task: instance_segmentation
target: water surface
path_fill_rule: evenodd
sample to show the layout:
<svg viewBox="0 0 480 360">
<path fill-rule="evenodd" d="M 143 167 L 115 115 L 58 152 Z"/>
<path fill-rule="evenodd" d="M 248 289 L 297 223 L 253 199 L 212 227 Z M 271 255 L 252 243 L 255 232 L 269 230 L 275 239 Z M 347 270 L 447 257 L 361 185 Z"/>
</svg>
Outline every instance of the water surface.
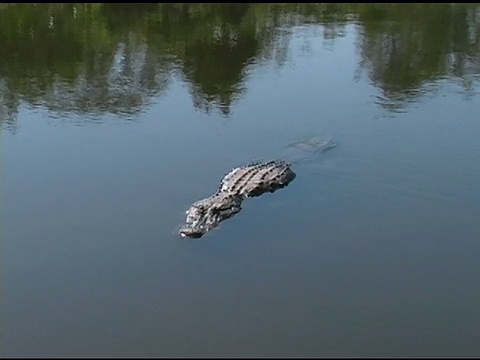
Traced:
<svg viewBox="0 0 480 360">
<path fill-rule="evenodd" d="M 11 357 L 110 356 L 154 357 L 217 356 L 314 356 L 480 356 L 480 188 L 480 97 L 480 8 L 476 5 L 443 4 L 385 5 L 151 4 L 147 5 L 83 4 L 2 4 L 0 8 L 0 117 L 2 137 L 2 355 Z M 293 164 L 297 177 L 287 188 L 243 202 L 243 211 L 197 241 L 180 238 L 177 232 L 192 202 L 213 194 L 226 171 L 250 161 L 295 157 L 288 145 L 315 137 L 334 140 L 338 147 Z"/>
</svg>

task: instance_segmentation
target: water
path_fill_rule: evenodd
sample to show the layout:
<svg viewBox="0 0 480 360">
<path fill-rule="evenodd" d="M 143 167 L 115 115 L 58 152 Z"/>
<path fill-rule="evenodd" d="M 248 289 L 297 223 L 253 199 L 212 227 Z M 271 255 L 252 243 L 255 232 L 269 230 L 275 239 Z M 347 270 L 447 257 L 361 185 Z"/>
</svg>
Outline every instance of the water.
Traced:
<svg viewBox="0 0 480 360">
<path fill-rule="evenodd" d="M 480 352 L 480 227 L 479 56 L 480 22 L 478 5 L 361 5 L 115 5 L 19 4 L 0 6 L 0 87 L 2 134 L 2 357 L 100 356 L 165 357 L 206 356 L 478 356 Z M 287 145 L 315 137 L 334 140 L 337 147 L 292 165 L 297 177 L 288 187 L 244 202 L 242 212 L 198 240 L 182 239 L 177 232 L 191 203 L 212 194 L 226 171 L 254 160 L 266 160 L 292 156 Z"/>
</svg>

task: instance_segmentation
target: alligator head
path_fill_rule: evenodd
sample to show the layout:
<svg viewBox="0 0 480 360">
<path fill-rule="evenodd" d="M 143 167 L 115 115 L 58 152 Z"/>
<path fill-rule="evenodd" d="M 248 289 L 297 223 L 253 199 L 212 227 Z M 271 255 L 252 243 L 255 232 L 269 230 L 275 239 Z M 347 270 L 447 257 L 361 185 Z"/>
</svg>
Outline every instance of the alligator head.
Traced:
<svg viewBox="0 0 480 360">
<path fill-rule="evenodd" d="M 220 222 L 229 218 L 238 213 L 241 209 L 241 204 L 243 199 L 240 195 L 224 192 L 218 192 L 208 198 L 195 202 L 186 212 L 187 215 L 185 224 L 179 230 L 180 235 L 184 237 L 199 238 L 212 229 L 218 226 Z"/>
</svg>

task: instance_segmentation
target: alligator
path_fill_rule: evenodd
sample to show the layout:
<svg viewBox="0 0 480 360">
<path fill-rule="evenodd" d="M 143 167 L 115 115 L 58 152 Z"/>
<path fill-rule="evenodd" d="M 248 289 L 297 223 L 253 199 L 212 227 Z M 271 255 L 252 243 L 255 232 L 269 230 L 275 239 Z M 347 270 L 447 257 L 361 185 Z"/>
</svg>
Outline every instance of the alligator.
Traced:
<svg viewBox="0 0 480 360">
<path fill-rule="evenodd" d="M 240 212 L 242 201 L 247 198 L 259 196 L 266 192 L 273 192 L 288 185 L 297 175 L 290 169 L 291 164 L 281 161 L 270 161 L 263 163 L 257 162 L 235 168 L 226 174 L 222 180 L 218 189 L 214 194 L 207 198 L 195 202 L 186 212 L 186 221 L 179 231 L 180 235 L 184 237 L 199 238 L 209 231 L 216 227 L 223 221 L 231 217 Z"/>
<path fill-rule="evenodd" d="M 288 162 L 281 160 L 275 160 L 266 162 L 256 162 L 233 169 L 224 176 L 216 192 L 211 196 L 196 202 L 186 211 L 186 220 L 184 225 L 180 228 L 179 232 L 182 237 L 199 238 L 216 227 L 223 221 L 230 218 L 240 212 L 242 203 L 247 198 L 259 196 L 267 192 L 273 192 L 286 186 L 295 179 L 296 175 L 291 168 L 291 164 L 297 161 Z M 325 152 L 337 146 L 332 140 L 323 140 L 316 136 L 306 141 L 301 141 L 287 145 L 288 148 L 301 150 L 311 155 Z M 308 157 L 303 154 L 298 160 L 304 160 Z"/>
</svg>

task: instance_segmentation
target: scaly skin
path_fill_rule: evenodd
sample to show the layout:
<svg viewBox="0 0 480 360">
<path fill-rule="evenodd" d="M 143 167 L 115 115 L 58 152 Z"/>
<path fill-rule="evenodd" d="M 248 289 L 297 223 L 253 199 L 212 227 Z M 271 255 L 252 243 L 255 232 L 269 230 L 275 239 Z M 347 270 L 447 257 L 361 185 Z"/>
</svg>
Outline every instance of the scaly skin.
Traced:
<svg viewBox="0 0 480 360">
<path fill-rule="evenodd" d="M 223 221 L 237 214 L 241 209 L 241 204 L 244 199 L 250 197 L 258 196 L 266 192 L 273 192 L 288 185 L 297 175 L 290 169 L 290 165 L 282 161 L 271 161 L 266 163 L 255 163 L 234 169 L 225 175 L 217 192 L 208 198 L 197 201 L 187 210 L 186 222 L 181 228 L 179 232 L 183 237 L 199 238 L 209 231 L 216 227 Z"/>
<path fill-rule="evenodd" d="M 282 161 L 271 161 L 266 163 L 255 163 L 234 169 L 224 176 L 221 182 L 220 191 L 224 191 L 239 194 L 245 197 L 252 197 L 261 195 L 266 192 L 272 192 L 285 186 L 295 178 L 296 174 L 290 169 L 290 165 Z"/>
<path fill-rule="evenodd" d="M 209 231 L 217 226 L 220 222 L 233 216 L 241 210 L 242 197 L 231 193 L 223 192 L 218 192 L 213 195 L 205 199 L 200 200 L 194 203 L 187 211 L 186 223 L 181 228 L 179 232 L 184 237 L 199 238 Z"/>
</svg>

